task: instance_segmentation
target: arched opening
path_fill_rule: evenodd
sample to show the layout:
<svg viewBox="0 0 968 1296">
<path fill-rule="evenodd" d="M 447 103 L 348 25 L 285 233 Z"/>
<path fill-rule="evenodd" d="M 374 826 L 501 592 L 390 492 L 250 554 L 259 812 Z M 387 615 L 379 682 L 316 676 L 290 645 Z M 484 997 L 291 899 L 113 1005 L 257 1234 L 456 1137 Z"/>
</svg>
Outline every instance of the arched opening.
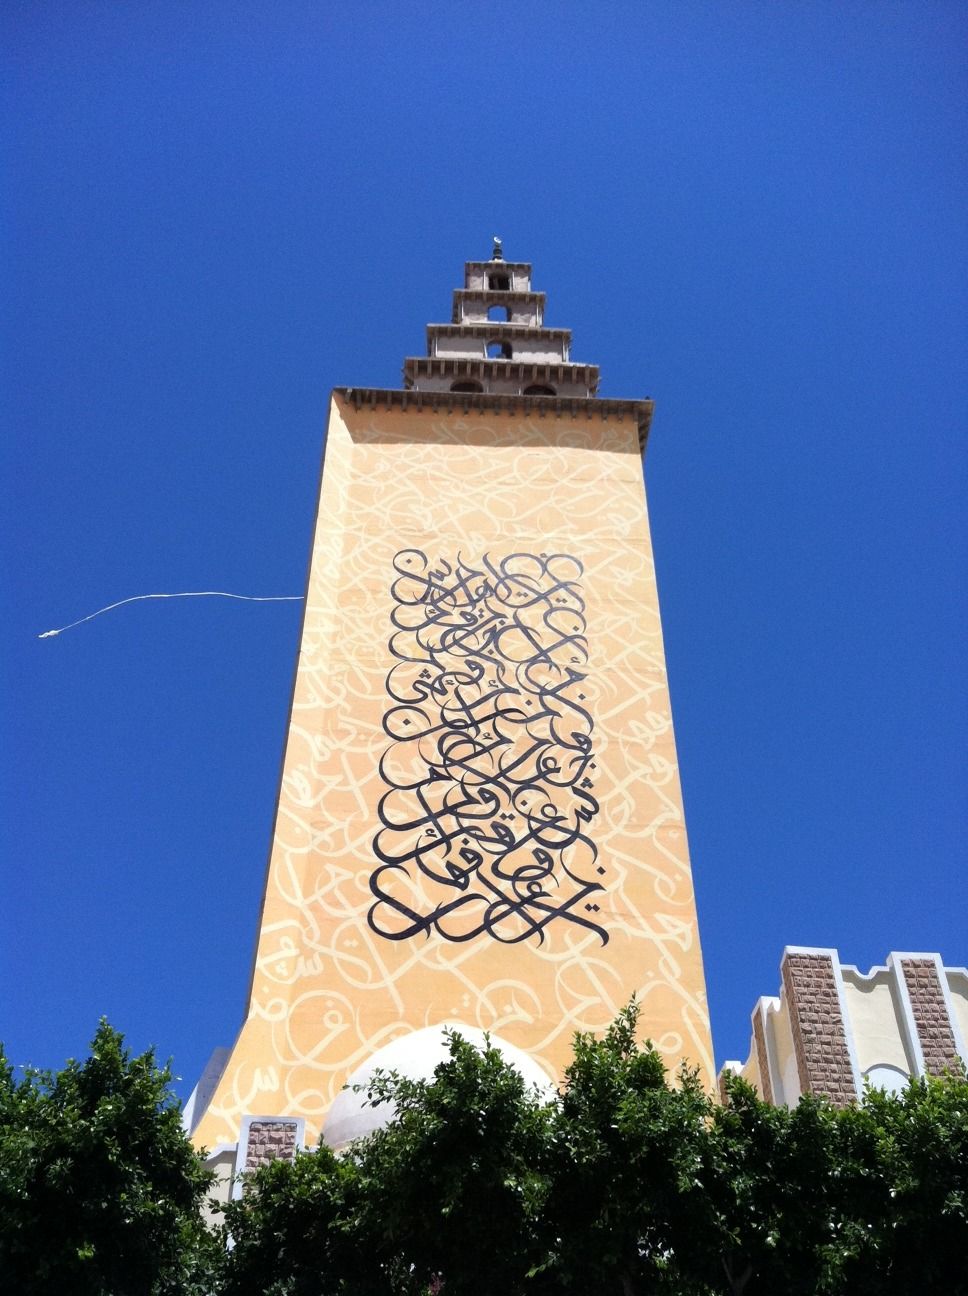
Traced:
<svg viewBox="0 0 968 1296">
<path fill-rule="evenodd" d="M 907 1072 L 892 1064 L 883 1063 L 872 1066 L 864 1072 L 864 1078 L 872 1088 L 881 1089 L 889 1094 L 902 1092 L 908 1085 L 910 1078 Z"/>
<path fill-rule="evenodd" d="M 487 344 L 486 352 L 489 359 L 512 359 L 512 347 L 510 342 L 504 341 L 492 341 Z"/>
<path fill-rule="evenodd" d="M 488 277 L 488 286 L 491 290 L 504 291 L 510 290 L 510 280 L 508 275 L 502 274 L 490 274 Z"/>
<path fill-rule="evenodd" d="M 510 320 L 510 308 L 506 306 L 494 305 L 488 306 L 487 315 L 488 320 L 505 321 Z"/>
<path fill-rule="evenodd" d="M 532 384 L 524 389 L 523 395 L 528 396 L 556 396 L 556 391 L 553 386 L 542 384 Z"/>
<path fill-rule="evenodd" d="M 450 388 L 450 392 L 461 393 L 475 394 L 483 392 L 483 386 L 480 382 L 473 380 L 459 380 L 452 383 Z"/>
</svg>

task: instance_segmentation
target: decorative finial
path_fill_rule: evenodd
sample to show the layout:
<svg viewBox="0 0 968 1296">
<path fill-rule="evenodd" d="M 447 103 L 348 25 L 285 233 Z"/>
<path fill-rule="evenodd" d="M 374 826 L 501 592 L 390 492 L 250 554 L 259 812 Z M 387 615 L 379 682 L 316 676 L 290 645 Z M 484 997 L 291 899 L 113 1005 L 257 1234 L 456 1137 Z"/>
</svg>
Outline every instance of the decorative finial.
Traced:
<svg viewBox="0 0 968 1296">
<path fill-rule="evenodd" d="M 492 261 L 499 261 L 503 260 L 502 240 L 497 236 L 493 236 L 493 244 Z"/>
</svg>

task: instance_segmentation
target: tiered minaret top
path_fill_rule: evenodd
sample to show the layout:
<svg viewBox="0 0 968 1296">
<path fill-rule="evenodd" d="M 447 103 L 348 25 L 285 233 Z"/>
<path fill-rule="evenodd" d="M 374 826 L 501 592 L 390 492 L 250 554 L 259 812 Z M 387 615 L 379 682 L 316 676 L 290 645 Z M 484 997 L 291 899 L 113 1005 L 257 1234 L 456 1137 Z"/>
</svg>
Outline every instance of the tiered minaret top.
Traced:
<svg viewBox="0 0 968 1296">
<path fill-rule="evenodd" d="M 488 262 L 466 262 L 463 288 L 454 291 L 452 323 L 427 326 L 427 356 L 406 358 L 403 372 L 405 389 L 416 391 L 442 391 L 530 396 L 593 397 L 597 392 L 599 373 L 597 366 L 571 363 L 569 357 L 571 330 L 546 328 L 543 323 L 545 294 L 531 291 L 531 264 L 505 261 L 500 240 L 495 238 L 492 256 Z"/>
<path fill-rule="evenodd" d="M 451 323 L 427 325 L 427 355 L 404 360 L 402 389 L 336 388 L 338 394 L 350 399 L 358 410 L 363 405 L 470 412 L 523 413 L 574 419 L 632 417 L 637 420 L 640 446 L 644 449 L 653 410 L 652 400 L 598 399 L 599 367 L 570 361 L 571 330 L 544 327 L 545 294 L 531 290 L 531 263 L 505 261 L 500 239 L 496 239 L 490 260 L 465 263 L 464 287 L 454 292 Z"/>
</svg>

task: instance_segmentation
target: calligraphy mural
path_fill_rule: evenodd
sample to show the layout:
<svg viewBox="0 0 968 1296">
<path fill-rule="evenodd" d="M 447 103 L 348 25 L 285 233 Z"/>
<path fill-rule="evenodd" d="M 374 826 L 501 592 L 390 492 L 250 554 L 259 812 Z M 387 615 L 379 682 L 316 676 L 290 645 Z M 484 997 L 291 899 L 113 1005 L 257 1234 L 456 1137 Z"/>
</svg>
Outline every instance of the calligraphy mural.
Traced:
<svg viewBox="0 0 968 1296">
<path fill-rule="evenodd" d="M 385 681 L 390 704 L 383 727 L 391 742 L 379 764 L 385 790 L 378 807 L 379 828 L 372 846 L 379 864 L 369 879 L 374 898 L 367 920 L 374 933 L 395 941 L 434 933 L 456 943 L 485 935 L 512 945 L 533 938 L 540 945 L 551 922 L 592 930 L 605 945 L 609 935 L 596 919 L 605 871 L 588 829 L 598 810 L 594 787 L 593 723 L 583 686 L 588 658 L 580 561 L 571 555 L 521 552 L 497 559 L 485 554 L 479 562 L 431 560 L 419 549 L 405 549 L 394 557 L 390 649 L 394 663 Z"/>
<path fill-rule="evenodd" d="M 671 1069 L 688 1057 L 713 1075 L 707 1009 L 635 419 L 389 410 L 355 410 L 336 395 L 332 410 L 285 756 L 247 1016 L 194 1140 L 209 1147 L 237 1139 L 244 1114 L 304 1119 L 310 1144 L 349 1076 L 379 1048 L 409 1031 L 446 1022 L 486 1031 L 524 1050 L 553 1078 L 570 1063 L 575 1031 L 602 1032 L 635 992 L 647 1031 Z M 217 927 L 224 897 L 213 894 L 198 915 Z"/>
</svg>

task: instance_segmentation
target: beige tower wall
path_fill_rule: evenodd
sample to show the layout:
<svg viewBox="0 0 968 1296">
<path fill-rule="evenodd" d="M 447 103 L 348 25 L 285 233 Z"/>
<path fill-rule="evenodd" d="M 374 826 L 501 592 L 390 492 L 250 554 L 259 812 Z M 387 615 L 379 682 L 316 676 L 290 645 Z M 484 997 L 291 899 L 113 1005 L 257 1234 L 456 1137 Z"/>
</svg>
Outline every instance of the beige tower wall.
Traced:
<svg viewBox="0 0 968 1296">
<path fill-rule="evenodd" d="M 711 1042 L 635 417 L 510 414 L 488 409 L 449 412 L 355 407 L 338 394 L 333 400 L 294 698 L 247 1018 L 194 1140 L 209 1147 L 236 1139 L 243 1114 L 304 1116 L 309 1144 L 345 1080 L 373 1051 L 405 1031 L 446 1021 L 484 1028 L 528 1051 L 554 1077 L 568 1064 L 575 1030 L 601 1031 L 635 992 L 641 1001 L 643 1026 L 673 1068 L 686 1057 L 712 1081 Z M 495 670 L 480 673 L 490 632 Z"/>
</svg>

